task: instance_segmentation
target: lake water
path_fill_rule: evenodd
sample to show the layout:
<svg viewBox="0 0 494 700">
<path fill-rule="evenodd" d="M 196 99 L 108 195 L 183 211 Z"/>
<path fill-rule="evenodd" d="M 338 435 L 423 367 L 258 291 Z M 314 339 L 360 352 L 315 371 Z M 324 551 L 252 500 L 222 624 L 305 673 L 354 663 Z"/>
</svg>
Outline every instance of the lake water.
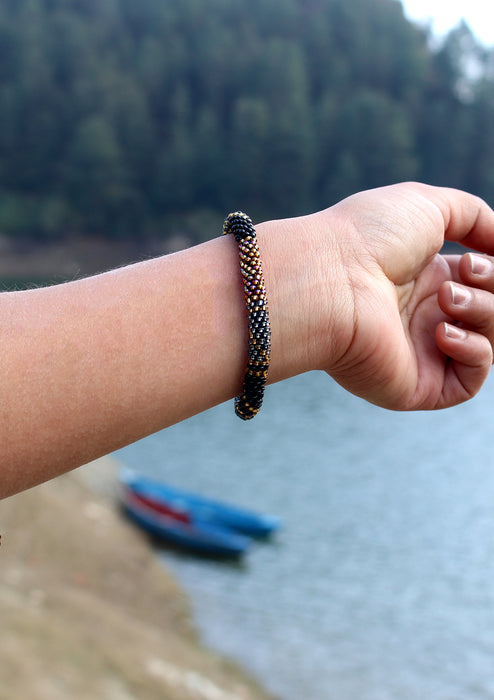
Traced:
<svg viewBox="0 0 494 700">
<path fill-rule="evenodd" d="M 241 566 L 225 565 L 165 552 L 166 562 L 191 596 L 197 626 L 208 645 L 236 659 L 261 680 L 266 688 L 284 700 L 459 700 L 494 699 L 494 376 L 476 399 L 462 406 L 437 413 L 396 414 L 381 410 L 349 395 L 322 373 L 314 373 L 268 388 L 263 409 L 256 419 L 245 424 L 233 415 L 233 405 L 228 403 L 120 451 L 116 456 L 126 464 L 174 483 L 283 516 L 285 528 L 272 543 L 256 545 Z"/>
</svg>

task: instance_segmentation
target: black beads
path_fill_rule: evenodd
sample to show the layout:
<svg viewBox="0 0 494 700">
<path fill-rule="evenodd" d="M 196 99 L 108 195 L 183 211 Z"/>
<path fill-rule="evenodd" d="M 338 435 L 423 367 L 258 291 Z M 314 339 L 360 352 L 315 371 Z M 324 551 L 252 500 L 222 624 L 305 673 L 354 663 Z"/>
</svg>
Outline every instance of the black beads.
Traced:
<svg viewBox="0 0 494 700">
<path fill-rule="evenodd" d="M 255 230 L 251 219 L 245 214 L 241 212 L 233 212 L 224 221 L 223 234 L 233 234 L 239 246 L 240 266 L 243 280 L 245 301 L 248 315 L 249 329 L 249 358 L 244 380 L 242 394 L 235 399 L 235 413 L 244 420 L 252 419 L 261 408 L 270 360 L 270 349 L 271 335 L 266 294 Z"/>
</svg>

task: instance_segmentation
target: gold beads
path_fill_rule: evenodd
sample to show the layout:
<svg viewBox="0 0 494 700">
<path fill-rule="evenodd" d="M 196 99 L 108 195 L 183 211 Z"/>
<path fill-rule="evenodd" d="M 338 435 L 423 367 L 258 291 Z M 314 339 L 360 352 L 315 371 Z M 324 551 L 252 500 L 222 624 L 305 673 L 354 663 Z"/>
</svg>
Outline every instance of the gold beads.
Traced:
<svg viewBox="0 0 494 700">
<path fill-rule="evenodd" d="M 243 392 L 235 401 L 235 413 L 244 420 L 252 419 L 260 410 L 262 403 L 269 365 L 271 336 L 266 293 L 255 229 L 250 218 L 242 212 L 234 212 L 228 216 L 224 223 L 223 234 L 233 234 L 239 246 L 240 265 L 243 281 L 245 301 L 248 315 L 249 329 L 249 358 L 244 380 Z"/>
</svg>

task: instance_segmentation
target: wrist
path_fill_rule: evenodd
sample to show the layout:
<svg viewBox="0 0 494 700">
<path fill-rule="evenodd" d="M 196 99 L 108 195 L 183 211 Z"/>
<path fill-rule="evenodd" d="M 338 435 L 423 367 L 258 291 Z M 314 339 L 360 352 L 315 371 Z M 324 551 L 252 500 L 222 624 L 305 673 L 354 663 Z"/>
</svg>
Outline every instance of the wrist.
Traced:
<svg viewBox="0 0 494 700">
<path fill-rule="evenodd" d="M 351 290 L 347 278 L 339 243 L 345 234 L 345 223 L 330 209 L 320 213 L 296 218 L 267 222 L 256 226 L 269 307 L 271 330 L 271 362 L 268 381 L 272 383 L 308 371 L 318 369 L 327 370 L 337 362 L 347 349 L 353 334 L 353 307 Z"/>
</svg>

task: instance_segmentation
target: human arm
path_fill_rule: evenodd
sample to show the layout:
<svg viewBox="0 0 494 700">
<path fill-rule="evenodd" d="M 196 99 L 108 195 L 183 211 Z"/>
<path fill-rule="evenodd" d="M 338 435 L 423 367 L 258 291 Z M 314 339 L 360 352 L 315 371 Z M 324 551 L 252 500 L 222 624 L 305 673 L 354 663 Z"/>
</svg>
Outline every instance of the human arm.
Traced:
<svg viewBox="0 0 494 700">
<path fill-rule="evenodd" d="M 0 295 L 0 339 L 2 343 L 0 429 L 2 448 L 0 460 L 0 496 L 4 496 L 47 479 L 235 396 L 240 391 L 247 354 L 247 326 L 236 244 L 228 235 L 179 253 L 60 286 Z M 492 361 L 493 330 L 489 321 L 493 308 L 490 282 L 479 282 L 471 308 L 457 312 L 448 301 L 448 284 L 452 279 L 472 284 L 459 259 L 436 256 L 446 236 L 490 254 L 494 251 L 494 214 L 481 200 L 459 192 L 410 184 L 361 193 L 323 212 L 304 217 L 260 224 L 257 231 L 269 303 L 272 332 L 270 383 L 313 369 L 325 370 L 350 391 L 385 407 L 398 409 L 437 408 L 461 402 L 479 390 Z M 457 319 L 468 324 L 468 335 L 461 342 L 445 335 L 443 321 Z"/>
</svg>

